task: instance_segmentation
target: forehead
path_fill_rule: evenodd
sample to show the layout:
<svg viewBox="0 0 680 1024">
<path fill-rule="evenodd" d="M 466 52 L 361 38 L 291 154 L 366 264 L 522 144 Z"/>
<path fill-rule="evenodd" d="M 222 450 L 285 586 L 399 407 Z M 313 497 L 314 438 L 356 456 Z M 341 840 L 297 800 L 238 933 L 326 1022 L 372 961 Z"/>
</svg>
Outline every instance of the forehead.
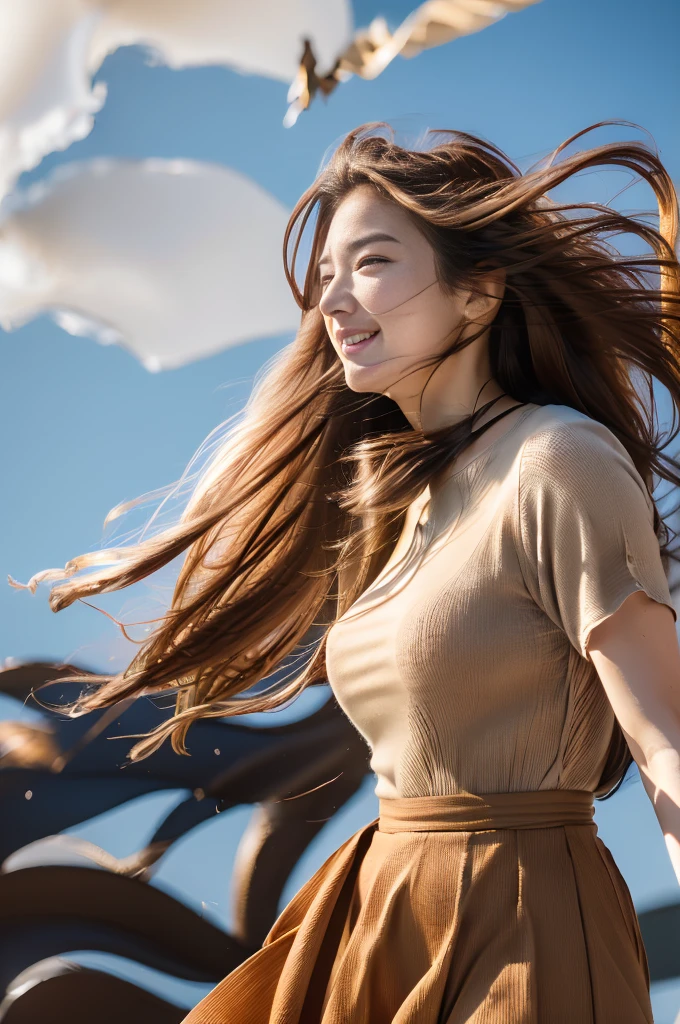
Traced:
<svg viewBox="0 0 680 1024">
<path fill-rule="evenodd" d="M 342 200 L 331 218 L 319 263 L 352 250 L 352 245 L 364 237 L 381 234 L 392 238 L 394 243 L 407 243 L 418 230 L 408 215 L 401 207 L 377 194 L 370 186 L 364 185 L 355 188 Z"/>
</svg>

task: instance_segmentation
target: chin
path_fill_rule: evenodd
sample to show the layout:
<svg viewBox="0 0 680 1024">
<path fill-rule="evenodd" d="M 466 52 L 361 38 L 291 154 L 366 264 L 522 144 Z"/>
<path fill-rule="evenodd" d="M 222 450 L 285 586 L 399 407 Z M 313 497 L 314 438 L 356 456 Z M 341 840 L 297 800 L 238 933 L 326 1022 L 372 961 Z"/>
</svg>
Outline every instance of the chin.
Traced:
<svg viewBox="0 0 680 1024">
<path fill-rule="evenodd" d="M 353 366 L 345 368 L 345 379 L 347 387 L 351 390 L 357 393 L 383 393 L 388 384 L 384 379 L 384 374 L 375 371 L 375 367 L 362 367 Z"/>
</svg>

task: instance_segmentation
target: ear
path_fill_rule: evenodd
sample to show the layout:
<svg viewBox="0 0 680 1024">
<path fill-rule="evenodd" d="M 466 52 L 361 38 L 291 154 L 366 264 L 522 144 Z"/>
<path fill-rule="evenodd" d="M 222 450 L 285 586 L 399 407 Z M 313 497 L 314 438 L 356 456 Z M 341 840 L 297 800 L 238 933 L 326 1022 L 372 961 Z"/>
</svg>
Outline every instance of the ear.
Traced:
<svg viewBox="0 0 680 1024">
<path fill-rule="evenodd" d="M 482 326 L 490 324 L 496 316 L 505 292 L 506 274 L 504 268 L 482 268 L 474 277 L 465 309 L 465 317 L 470 322 Z"/>
</svg>

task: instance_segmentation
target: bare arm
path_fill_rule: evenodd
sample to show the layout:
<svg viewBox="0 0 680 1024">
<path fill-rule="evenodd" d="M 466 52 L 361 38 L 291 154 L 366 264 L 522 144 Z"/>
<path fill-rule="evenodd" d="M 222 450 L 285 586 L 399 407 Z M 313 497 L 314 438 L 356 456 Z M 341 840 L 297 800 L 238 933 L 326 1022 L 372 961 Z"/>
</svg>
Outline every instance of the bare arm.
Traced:
<svg viewBox="0 0 680 1024">
<path fill-rule="evenodd" d="M 669 608 L 651 599 L 641 591 L 629 596 L 615 612 L 591 631 L 588 651 L 640 771 L 642 782 L 653 805 L 664 836 L 673 868 L 680 884 L 680 650 L 672 613 Z"/>
</svg>

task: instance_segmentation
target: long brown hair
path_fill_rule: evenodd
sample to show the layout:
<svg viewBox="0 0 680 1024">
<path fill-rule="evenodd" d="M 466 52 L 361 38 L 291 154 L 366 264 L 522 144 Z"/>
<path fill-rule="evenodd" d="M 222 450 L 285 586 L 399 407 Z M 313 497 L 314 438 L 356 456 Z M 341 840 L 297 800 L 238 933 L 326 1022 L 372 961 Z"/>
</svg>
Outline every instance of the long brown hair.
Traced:
<svg viewBox="0 0 680 1024">
<path fill-rule="evenodd" d="M 524 174 L 495 146 L 463 132 L 434 132 L 430 149 L 409 150 L 396 144 L 388 124 L 368 124 L 350 132 L 293 210 L 283 244 L 287 278 L 302 312 L 299 332 L 257 385 L 241 420 L 215 452 L 179 523 L 133 545 L 80 556 L 61 570 L 48 570 L 29 581 L 64 580 L 50 591 L 55 612 L 79 599 L 128 587 L 185 553 L 171 606 L 123 673 L 95 677 L 77 705 L 80 710 L 103 707 L 137 694 L 176 690 L 176 715 L 133 748 L 132 757 L 147 756 L 169 735 L 176 751 L 184 753 L 187 728 L 195 719 L 274 709 L 325 677 L 325 633 L 376 576 L 393 550 L 407 508 L 437 472 L 445 469 L 469 445 L 478 414 L 429 437 L 411 428 L 398 406 L 384 395 L 358 395 L 349 390 L 320 313 L 316 262 L 335 209 L 354 186 L 367 185 L 411 214 L 434 249 L 439 280 L 446 289 L 473 282 L 489 265 L 506 271 L 506 292 L 488 335 L 492 373 L 505 392 L 519 401 L 569 405 L 606 425 L 626 448 L 651 493 L 656 476 L 680 485 L 680 464 L 662 453 L 652 386 L 655 379 L 668 390 L 675 413 L 680 407 L 680 272 L 674 249 L 677 227 L 677 201 L 672 182 L 655 152 L 639 141 L 608 144 L 567 155 L 565 149 L 585 132 L 568 139 L 546 162 Z M 557 204 L 545 195 L 580 171 L 624 167 L 649 183 L 659 206 L 658 230 L 643 216 L 628 216 L 599 204 Z M 631 759 L 619 735 L 602 782 L 617 782 Z M 265 687 L 257 686 L 312 637 L 296 670 Z M 623 256 L 612 247 L 612 237 L 635 235 L 645 251 L 637 257 Z M 296 281 L 296 257 L 307 231 L 312 231 L 310 260 L 301 286 Z M 663 554 L 669 556 L 669 532 L 655 505 L 656 528 Z M 454 341 L 442 359 L 463 344 Z"/>
</svg>

